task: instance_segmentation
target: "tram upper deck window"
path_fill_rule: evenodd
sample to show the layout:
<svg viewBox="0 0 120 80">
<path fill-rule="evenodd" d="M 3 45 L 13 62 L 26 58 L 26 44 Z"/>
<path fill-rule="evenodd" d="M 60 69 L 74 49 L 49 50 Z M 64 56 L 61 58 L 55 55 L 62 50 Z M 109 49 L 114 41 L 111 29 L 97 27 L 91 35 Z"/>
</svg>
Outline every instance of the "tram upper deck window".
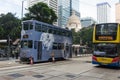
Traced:
<svg viewBox="0 0 120 80">
<path fill-rule="evenodd" d="M 52 28 L 49 28 L 48 33 L 52 33 Z"/>
<path fill-rule="evenodd" d="M 33 24 L 30 22 L 24 22 L 23 25 L 23 29 L 25 30 L 29 30 L 33 29 Z"/>
<path fill-rule="evenodd" d="M 41 32 L 41 24 L 37 24 L 36 22 L 35 26 L 35 30 Z"/>
<path fill-rule="evenodd" d="M 47 32 L 48 30 L 48 29 L 47 25 L 42 25 L 42 32 Z"/>
<path fill-rule="evenodd" d="M 56 29 L 52 30 L 54 31 L 53 34 L 57 34 L 57 30 Z"/>
<path fill-rule="evenodd" d="M 30 41 L 22 41 L 21 44 L 21 48 L 32 48 L 32 40 L 28 40 Z"/>
<path fill-rule="evenodd" d="M 30 30 L 33 29 L 33 24 L 31 23 L 29 23 L 29 28 Z"/>
<path fill-rule="evenodd" d="M 72 33 L 68 31 L 66 32 L 66 36 L 71 37 L 72 37 Z"/>
<path fill-rule="evenodd" d="M 96 34 L 99 35 L 116 35 L 117 33 L 117 24 L 115 23 L 111 23 L 109 24 L 100 24 L 96 25 Z"/>
<path fill-rule="evenodd" d="M 28 30 L 29 25 L 26 21 L 26 23 L 23 23 L 23 28 L 24 30 Z"/>
</svg>

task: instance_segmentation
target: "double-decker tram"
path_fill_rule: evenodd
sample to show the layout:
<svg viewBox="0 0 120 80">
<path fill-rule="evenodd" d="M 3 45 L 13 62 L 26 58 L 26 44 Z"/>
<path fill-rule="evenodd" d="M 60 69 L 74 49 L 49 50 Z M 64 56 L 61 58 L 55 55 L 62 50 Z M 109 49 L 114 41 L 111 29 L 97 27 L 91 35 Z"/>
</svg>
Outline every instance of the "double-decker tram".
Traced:
<svg viewBox="0 0 120 80">
<path fill-rule="evenodd" d="M 21 40 L 20 59 L 22 61 L 29 61 L 32 56 L 32 58 L 34 62 L 45 61 L 49 61 L 47 60 L 51 59 L 51 53 L 54 52 L 54 57 L 57 58 L 62 58 L 66 59 L 70 57 L 71 57 L 72 51 L 71 52 L 72 42 L 72 35 L 70 30 L 65 29 L 55 26 L 45 23 L 34 20 L 27 20 L 22 22 Z"/>
<path fill-rule="evenodd" d="M 93 37 L 94 49 L 92 59 L 92 63 L 95 64 L 102 65 L 113 66 L 120 67 L 120 24 L 116 23 L 101 23 L 103 24 L 99 24 L 95 25 L 93 32 Z"/>
</svg>

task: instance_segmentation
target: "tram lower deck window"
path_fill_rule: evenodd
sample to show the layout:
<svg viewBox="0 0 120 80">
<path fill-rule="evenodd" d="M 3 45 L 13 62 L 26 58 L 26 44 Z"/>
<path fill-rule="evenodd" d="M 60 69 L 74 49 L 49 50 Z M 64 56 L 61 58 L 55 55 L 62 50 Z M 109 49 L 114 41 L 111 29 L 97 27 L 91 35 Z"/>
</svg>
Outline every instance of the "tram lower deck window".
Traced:
<svg viewBox="0 0 120 80">
<path fill-rule="evenodd" d="M 31 44 L 33 43 L 32 40 L 28 40 L 30 41 L 22 41 L 21 44 L 21 48 L 32 48 L 33 45 Z"/>
<path fill-rule="evenodd" d="M 53 49 L 58 49 L 58 44 L 57 43 L 53 43 Z"/>
</svg>

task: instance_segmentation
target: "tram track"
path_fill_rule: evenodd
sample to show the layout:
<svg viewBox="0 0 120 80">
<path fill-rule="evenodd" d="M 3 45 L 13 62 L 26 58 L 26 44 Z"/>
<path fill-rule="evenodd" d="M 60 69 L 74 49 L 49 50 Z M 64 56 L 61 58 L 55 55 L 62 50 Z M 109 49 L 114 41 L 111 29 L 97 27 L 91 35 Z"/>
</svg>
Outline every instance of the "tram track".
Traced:
<svg viewBox="0 0 120 80">
<path fill-rule="evenodd" d="M 30 65 L 16 66 L 12 67 L 0 68 L 0 75 L 9 74 L 15 72 L 19 72 L 33 69 L 39 70 L 45 68 L 51 67 L 52 66 L 56 66 L 68 64 L 71 64 L 71 60 L 67 60 L 63 61 L 58 61 L 54 63 L 50 62 L 45 63 L 47 62 L 44 63 L 40 63 L 31 65 L 30 63 Z"/>
</svg>

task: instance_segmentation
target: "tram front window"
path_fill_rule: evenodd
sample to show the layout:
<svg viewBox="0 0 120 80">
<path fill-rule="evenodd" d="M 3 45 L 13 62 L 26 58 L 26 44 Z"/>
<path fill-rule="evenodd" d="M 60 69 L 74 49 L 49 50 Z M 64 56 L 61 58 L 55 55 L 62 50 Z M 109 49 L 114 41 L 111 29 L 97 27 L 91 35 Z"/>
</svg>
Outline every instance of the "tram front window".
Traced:
<svg viewBox="0 0 120 80">
<path fill-rule="evenodd" d="M 97 56 L 104 56 L 109 57 L 113 57 L 118 55 L 117 52 L 117 46 L 115 44 L 111 44 L 101 45 L 99 44 L 95 46 L 95 49 L 93 54 Z"/>
<path fill-rule="evenodd" d="M 23 25 L 23 29 L 25 30 L 29 30 L 33 29 L 33 24 L 30 22 L 24 22 Z"/>
<path fill-rule="evenodd" d="M 32 40 L 28 40 L 30 41 L 21 41 L 21 48 L 32 48 Z"/>
</svg>

